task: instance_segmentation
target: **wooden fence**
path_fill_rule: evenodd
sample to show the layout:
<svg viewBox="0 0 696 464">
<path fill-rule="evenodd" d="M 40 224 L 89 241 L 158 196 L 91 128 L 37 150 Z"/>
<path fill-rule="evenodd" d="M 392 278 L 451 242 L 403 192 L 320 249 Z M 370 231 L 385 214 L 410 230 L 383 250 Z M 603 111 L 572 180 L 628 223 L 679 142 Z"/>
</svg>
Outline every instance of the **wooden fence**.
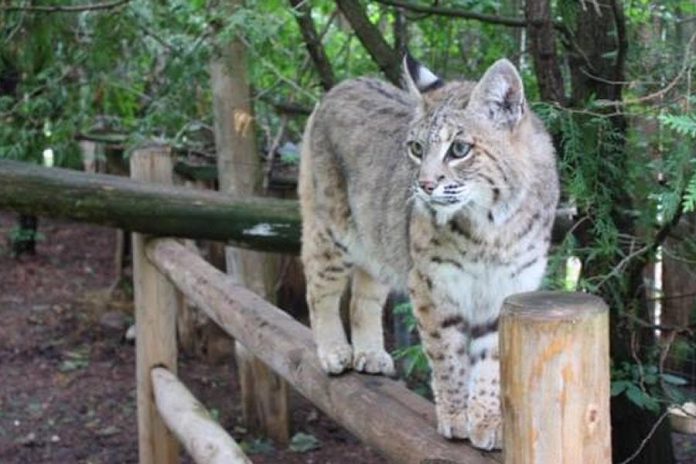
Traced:
<svg viewBox="0 0 696 464">
<path fill-rule="evenodd" d="M 261 236 L 249 241 L 242 238 L 253 224 L 272 224 L 271 230 L 288 230 L 278 218 L 290 216 L 279 207 L 265 217 L 246 202 L 224 201 L 221 195 L 133 183 L 131 187 L 152 200 L 148 209 L 138 209 L 137 218 L 110 187 L 108 176 L 88 176 L 0 161 L 0 205 L 17 211 L 69 217 L 138 230 L 134 237 L 134 278 L 137 337 L 137 388 L 140 464 L 168 464 L 177 462 L 180 441 L 197 463 L 249 463 L 234 442 L 177 379 L 176 315 L 181 293 L 303 395 L 357 437 L 397 463 L 453 463 L 476 464 L 503 462 L 510 464 L 610 463 L 608 311 L 602 300 L 589 295 L 540 292 L 513 296 L 506 301 L 501 318 L 501 360 L 505 455 L 478 451 L 462 441 L 448 441 L 437 435 L 433 405 L 392 379 L 351 373 L 330 378 L 320 368 L 310 330 L 279 309 L 233 281 L 173 238 L 154 238 L 140 232 L 184 236 L 187 231 L 195 231 L 194 237 L 221 238 L 225 234 L 248 246 L 284 248 L 277 236 Z M 204 226 L 184 226 L 180 212 L 167 217 L 169 195 L 195 207 L 197 200 L 201 208 L 216 218 L 214 232 L 206 236 Z M 33 201 L 17 198 L 19 186 L 34 185 Z M 92 191 L 97 199 L 76 195 L 76 191 Z M 192 221 L 201 221 L 201 213 L 191 207 Z M 254 220 L 234 207 L 247 208 Z M 244 227 L 226 222 L 247 221 Z M 164 224 L 158 218 L 178 218 Z M 145 177 L 156 178 L 156 168 Z M 80 214 L 70 212 L 70 201 Z M 9 177 L 16 182 L 7 187 Z"/>
</svg>

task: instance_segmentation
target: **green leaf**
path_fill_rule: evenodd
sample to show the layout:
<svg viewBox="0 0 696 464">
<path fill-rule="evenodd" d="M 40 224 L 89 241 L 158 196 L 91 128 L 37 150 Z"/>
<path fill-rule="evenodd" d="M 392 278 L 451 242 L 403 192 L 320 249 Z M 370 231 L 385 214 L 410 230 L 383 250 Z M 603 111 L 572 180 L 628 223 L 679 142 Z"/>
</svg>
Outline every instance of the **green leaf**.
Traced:
<svg viewBox="0 0 696 464">
<path fill-rule="evenodd" d="M 615 381 L 611 383 L 611 396 L 616 396 L 624 392 L 631 384 L 631 382 L 625 380 L 621 380 L 619 381 Z"/>
<path fill-rule="evenodd" d="M 665 373 L 664 372 L 661 376 L 662 380 L 668 383 L 673 385 L 680 386 L 688 384 L 687 380 L 681 377 Z"/>
<path fill-rule="evenodd" d="M 630 401 L 641 408 L 646 408 L 646 395 L 636 385 L 631 383 L 627 386 L 626 393 L 627 396 Z"/>
<path fill-rule="evenodd" d="M 246 454 L 269 454 L 274 451 L 273 446 L 270 441 L 262 439 L 255 439 L 248 441 L 241 441 L 240 446 Z"/>
<path fill-rule="evenodd" d="M 317 449 L 321 447 L 321 443 L 315 436 L 301 432 L 297 432 L 292 438 L 289 447 L 290 450 L 294 452 L 303 453 Z"/>
</svg>

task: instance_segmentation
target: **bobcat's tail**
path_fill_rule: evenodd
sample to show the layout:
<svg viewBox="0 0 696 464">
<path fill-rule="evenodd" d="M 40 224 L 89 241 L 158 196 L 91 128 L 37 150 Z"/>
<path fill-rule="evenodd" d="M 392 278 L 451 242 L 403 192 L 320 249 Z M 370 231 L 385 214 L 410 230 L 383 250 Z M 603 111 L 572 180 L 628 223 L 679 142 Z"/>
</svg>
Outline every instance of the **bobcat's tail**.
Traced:
<svg viewBox="0 0 696 464">
<path fill-rule="evenodd" d="M 314 175 L 312 166 L 313 164 L 311 147 L 311 143 L 314 119 L 318 106 L 317 105 L 307 121 L 301 144 L 299 173 L 298 184 L 298 194 L 303 227 L 303 236 L 307 233 L 310 227 L 309 221 L 314 217 L 315 203 L 316 203 L 313 178 Z"/>
</svg>

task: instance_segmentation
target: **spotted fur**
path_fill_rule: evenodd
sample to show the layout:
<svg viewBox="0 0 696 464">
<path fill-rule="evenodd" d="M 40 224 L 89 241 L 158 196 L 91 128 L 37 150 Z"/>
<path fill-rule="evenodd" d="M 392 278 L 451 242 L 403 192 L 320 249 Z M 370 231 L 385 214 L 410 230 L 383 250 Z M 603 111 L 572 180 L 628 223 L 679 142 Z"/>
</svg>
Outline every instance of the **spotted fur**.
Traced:
<svg viewBox="0 0 696 464">
<path fill-rule="evenodd" d="M 304 137 L 299 190 L 303 220 L 303 256 L 311 321 L 321 363 L 326 372 L 337 374 L 350 368 L 369 373 L 393 374 L 393 362 L 383 348 L 382 307 L 390 288 L 408 288 L 421 337 L 431 366 L 439 432 L 446 437 L 470 438 L 473 444 L 487 450 L 501 445 L 497 322 L 503 299 L 511 294 L 537 289 L 544 272 L 558 190 L 554 151 L 548 134 L 527 105 L 519 74 L 506 59 L 496 62 L 477 83 L 464 81 L 446 83 L 411 59 L 405 61 L 405 92 L 379 80 L 360 78 L 342 83 L 330 91 L 309 120 Z M 339 301 L 346 285 L 352 280 L 351 341 L 346 337 L 339 313 Z"/>
</svg>

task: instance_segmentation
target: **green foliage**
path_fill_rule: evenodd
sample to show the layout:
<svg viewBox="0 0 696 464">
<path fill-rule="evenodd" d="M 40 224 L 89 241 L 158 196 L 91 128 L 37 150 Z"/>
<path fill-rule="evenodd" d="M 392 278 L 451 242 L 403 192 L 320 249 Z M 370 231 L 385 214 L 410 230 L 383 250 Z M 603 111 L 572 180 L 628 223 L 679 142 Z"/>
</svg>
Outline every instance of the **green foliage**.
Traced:
<svg viewBox="0 0 696 464">
<path fill-rule="evenodd" d="M 693 212 L 696 208 L 696 175 L 693 175 L 690 180 L 687 186 L 684 194 L 683 203 L 683 207 L 685 212 Z"/>
<path fill-rule="evenodd" d="M 9 241 L 13 243 L 20 242 L 28 242 L 32 241 L 34 242 L 41 241 L 45 240 L 45 235 L 37 230 L 32 229 L 22 228 L 18 226 L 14 226 L 9 232 L 7 236 Z"/>
<path fill-rule="evenodd" d="M 43 149 L 50 146 L 56 154 L 56 166 L 78 166 L 80 161 L 75 135 L 95 130 L 127 133 L 131 144 L 150 137 L 172 138 L 195 119 L 211 125 L 209 80 L 207 70 L 210 48 L 205 42 L 209 34 L 207 10 L 195 2 L 180 0 L 163 5 L 142 0 L 132 2 L 118 11 L 90 12 L 78 15 L 54 15 L 6 13 L 0 27 L 5 46 L 0 54 L 0 76 L 13 82 L 0 97 L 0 110 L 4 123 L 0 128 L 0 157 L 40 162 Z"/>
<path fill-rule="evenodd" d="M 430 396 L 430 390 L 428 380 L 430 373 L 430 367 L 421 343 L 415 343 L 415 344 L 397 349 L 392 354 L 396 360 L 402 360 L 404 365 L 403 375 L 411 384 L 413 389 L 420 394 L 424 396 Z M 412 310 L 412 306 L 410 302 L 405 302 L 395 306 L 394 311 L 395 316 L 399 316 L 403 317 L 404 324 L 407 331 L 412 332 L 416 330 L 417 323 Z"/>
<path fill-rule="evenodd" d="M 641 408 L 655 412 L 659 411 L 661 403 L 670 404 L 683 399 L 681 394 L 674 387 L 687 385 L 687 381 L 680 377 L 665 373 L 660 373 L 656 365 L 641 365 L 624 362 L 619 367 L 612 370 L 611 396 L 625 395 L 633 403 Z M 671 392 L 667 397 L 664 393 L 665 391 Z"/>
<path fill-rule="evenodd" d="M 684 187 L 684 192 L 681 198 L 677 195 L 671 199 L 672 202 L 671 207 L 676 210 L 678 206 L 679 201 L 682 201 L 682 206 L 685 212 L 693 212 L 696 207 L 696 174 L 694 173 L 696 166 L 696 160 L 692 155 L 689 144 L 682 144 L 682 147 L 689 147 L 685 150 L 680 150 L 685 153 L 684 158 L 679 168 L 683 168 L 680 173 L 692 172 L 690 178 Z M 668 128 L 674 131 L 678 134 L 692 139 L 696 139 L 696 113 L 679 115 L 675 114 L 665 114 L 660 116 L 660 121 Z M 685 176 L 682 175 L 678 177 L 684 184 Z"/>
<path fill-rule="evenodd" d="M 696 114 L 677 115 L 673 114 L 660 115 L 660 121 L 664 123 L 666 127 L 671 129 L 682 135 L 688 136 L 692 138 L 696 138 Z"/>
<path fill-rule="evenodd" d="M 289 445 L 289 449 L 294 452 L 301 453 L 305 453 L 317 449 L 321 447 L 321 443 L 314 435 L 301 432 L 298 432 L 293 436 Z"/>
<path fill-rule="evenodd" d="M 250 439 L 245 439 L 239 443 L 240 447 L 245 454 L 253 455 L 254 454 L 271 454 L 274 450 L 273 444 L 268 439 L 258 438 L 252 438 Z"/>
</svg>

